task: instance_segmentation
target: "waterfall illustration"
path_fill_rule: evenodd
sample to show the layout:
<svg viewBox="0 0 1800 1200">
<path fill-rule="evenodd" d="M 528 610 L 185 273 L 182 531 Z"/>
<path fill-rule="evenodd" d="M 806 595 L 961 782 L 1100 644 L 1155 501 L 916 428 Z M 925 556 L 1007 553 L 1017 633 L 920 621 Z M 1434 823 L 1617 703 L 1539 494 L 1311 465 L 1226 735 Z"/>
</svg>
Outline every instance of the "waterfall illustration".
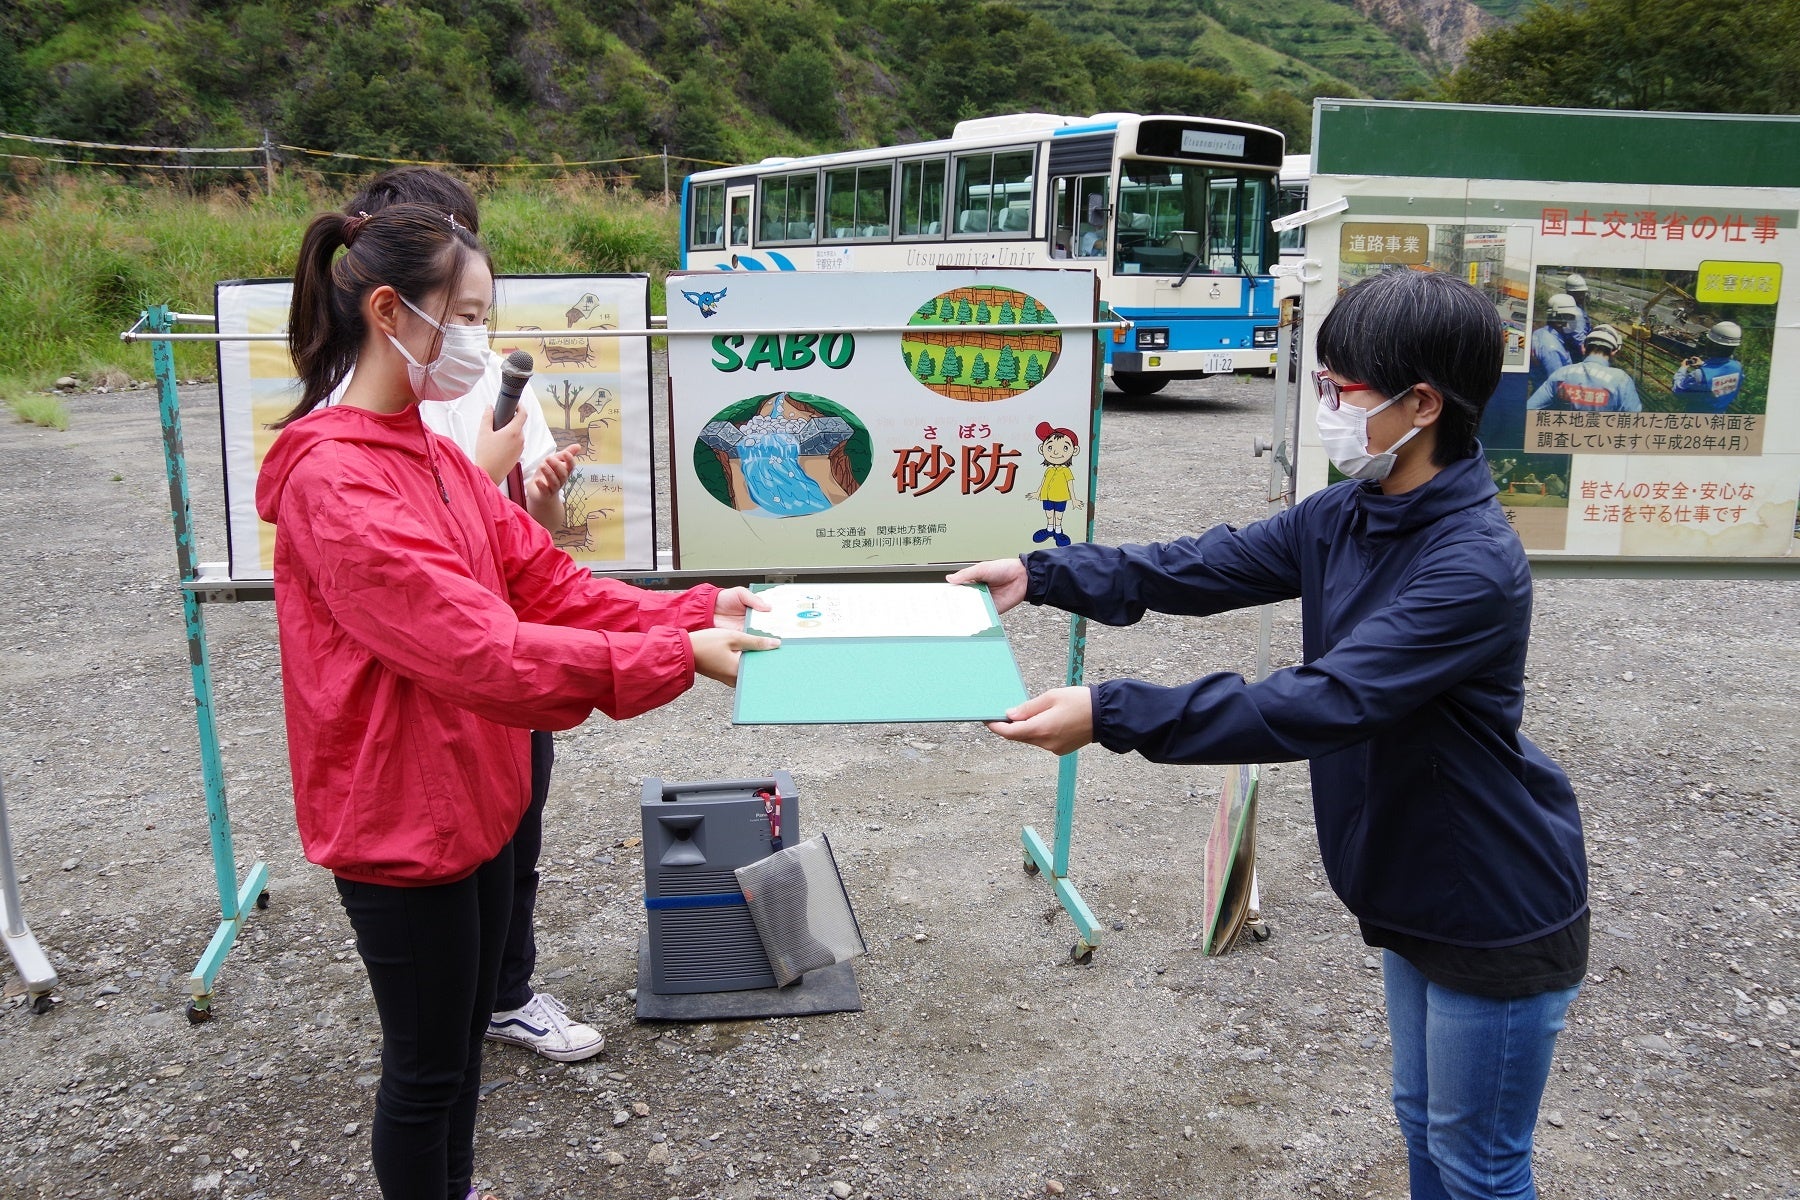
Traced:
<svg viewBox="0 0 1800 1200">
<path fill-rule="evenodd" d="M 860 482 L 845 448 L 857 431 L 844 417 L 821 412 L 818 405 L 830 402 L 803 394 L 780 392 L 746 401 L 767 409 L 727 419 L 723 414 L 704 425 L 696 444 L 696 469 L 704 479 L 709 469 L 718 471 L 718 486 L 708 485 L 715 497 L 748 516 L 782 518 L 820 514 L 846 498 Z"/>
<path fill-rule="evenodd" d="M 744 426 L 744 436 L 737 447 L 747 489 L 759 508 L 779 516 L 805 515 L 830 508 L 830 502 L 818 485 L 801 468 L 798 435 L 802 422 L 780 420 L 780 403 L 769 416 L 754 418 Z"/>
</svg>

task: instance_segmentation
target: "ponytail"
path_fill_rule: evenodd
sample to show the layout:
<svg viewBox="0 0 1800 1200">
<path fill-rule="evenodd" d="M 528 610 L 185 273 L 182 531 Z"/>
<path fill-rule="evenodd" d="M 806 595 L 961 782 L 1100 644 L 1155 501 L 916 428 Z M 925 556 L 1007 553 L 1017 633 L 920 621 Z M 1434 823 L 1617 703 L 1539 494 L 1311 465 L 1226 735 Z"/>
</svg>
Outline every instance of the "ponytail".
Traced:
<svg viewBox="0 0 1800 1200">
<path fill-rule="evenodd" d="M 340 213 L 326 213 L 314 219 L 305 231 L 295 273 L 288 327 L 289 352 L 302 386 L 301 400 L 274 425 L 280 429 L 321 404 L 348 374 L 362 343 L 364 332 L 360 304 L 347 313 L 336 312 L 333 260 L 338 249 L 348 247 L 355 219 Z"/>
<path fill-rule="evenodd" d="M 415 302 L 456 282 L 472 256 L 488 261 L 487 251 L 465 225 L 436 208 L 402 202 L 372 214 L 325 213 L 314 219 L 305 231 L 295 271 L 288 327 L 288 350 L 301 383 L 301 397 L 295 407 L 272 425 L 278 429 L 304 416 L 325 401 L 352 371 L 368 335 L 362 302 L 371 290 L 385 284 Z"/>
</svg>

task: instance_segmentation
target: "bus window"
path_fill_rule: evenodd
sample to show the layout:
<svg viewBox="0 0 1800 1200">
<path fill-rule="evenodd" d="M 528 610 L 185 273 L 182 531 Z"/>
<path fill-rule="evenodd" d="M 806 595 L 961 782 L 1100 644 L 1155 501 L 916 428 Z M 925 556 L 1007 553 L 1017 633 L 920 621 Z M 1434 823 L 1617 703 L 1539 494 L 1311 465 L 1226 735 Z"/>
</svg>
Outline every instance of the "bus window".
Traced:
<svg viewBox="0 0 1800 1200">
<path fill-rule="evenodd" d="M 1232 168 L 1212 168 L 1182 164 L 1123 160 L 1114 227 L 1114 270 L 1124 274 L 1148 273 L 1181 274 L 1192 269 L 1224 274 L 1262 274 L 1267 272 L 1268 206 L 1273 178 Z"/>
<path fill-rule="evenodd" d="M 814 172 L 765 178 L 761 183 L 759 231 L 758 241 L 809 241 L 815 237 L 818 178 Z"/>
<path fill-rule="evenodd" d="M 749 245 L 751 193 L 746 189 L 741 192 L 734 192 L 730 197 L 730 245 L 734 247 Z"/>
<path fill-rule="evenodd" d="M 1108 208 L 1109 179 L 1103 175 L 1056 178 L 1054 190 L 1054 226 L 1051 242 L 1051 257 L 1104 257 L 1106 253 L 1106 224 Z"/>
<path fill-rule="evenodd" d="M 889 231 L 892 173 L 891 164 L 834 169 L 825 173 L 825 226 L 820 240 L 886 237 Z"/>
<path fill-rule="evenodd" d="M 1024 234 L 1029 231 L 1033 156 L 1032 151 L 1005 151 L 957 156 L 956 161 L 956 186 L 952 206 L 955 217 L 954 232 L 959 234 L 1001 232 Z"/>
<path fill-rule="evenodd" d="M 943 220 L 946 169 L 944 159 L 901 163 L 900 214 L 900 235 L 905 236 L 942 236 Z"/>
<path fill-rule="evenodd" d="M 690 196 L 690 223 L 689 244 L 692 249 L 718 249 L 724 246 L 724 187 L 721 183 L 694 187 Z"/>
</svg>

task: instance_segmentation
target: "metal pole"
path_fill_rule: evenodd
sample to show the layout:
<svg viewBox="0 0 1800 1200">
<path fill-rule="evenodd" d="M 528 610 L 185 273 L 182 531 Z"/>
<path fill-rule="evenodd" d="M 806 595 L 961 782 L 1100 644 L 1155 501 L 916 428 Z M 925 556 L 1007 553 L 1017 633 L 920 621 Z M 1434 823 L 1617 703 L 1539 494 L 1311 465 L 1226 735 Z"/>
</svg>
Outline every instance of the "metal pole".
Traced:
<svg viewBox="0 0 1800 1200">
<path fill-rule="evenodd" d="M 275 189 L 275 178 L 273 145 L 269 132 L 266 128 L 263 132 L 262 148 L 264 159 L 264 170 L 267 193 L 272 196 Z"/>
<path fill-rule="evenodd" d="M 214 979 L 237 936 L 250 905 L 266 906 L 267 867 L 261 861 L 252 866 L 240 889 L 237 879 L 230 818 L 215 724 L 209 660 L 200 598 L 189 586 L 197 577 L 197 564 L 172 344 L 158 339 L 152 346 L 157 381 L 166 468 L 194 696 L 216 884 L 222 921 L 190 977 L 190 1021 L 208 1020 Z M 167 332 L 170 322 L 169 309 L 160 305 L 147 311 L 146 323 L 153 332 Z"/>
<path fill-rule="evenodd" d="M 1038 873 L 1048 870 L 1054 893 L 1076 927 L 1078 938 L 1070 953 L 1077 962 L 1088 962 L 1101 937 L 1101 925 L 1072 882 L 1067 879 L 1076 791 L 1078 752 L 1059 756 L 1054 839 L 1051 847 L 1046 847 L 1037 831 L 1029 825 L 1021 830 L 1028 872 Z M 1085 540 L 1093 541 L 1104 374 L 1104 349 L 1098 329 L 1094 336 L 1094 401 L 1089 433 L 1089 462 Z M 1066 675 L 1067 686 L 1079 686 L 1085 679 L 1086 619 L 1077 615 L 1071 617 Z M 1103 320 L 1110 318 L 1110 313 L 1102 311 Z"/>
<path fill-rule="evenodd" d="M 667 143 L 662 145 L 662 172 L 663 182 L 662 193 L 665 206 L 669 203 L 669 177 Z"/>
<path fill-rule="evenodd" d="M 34 1010 L 39 1013 L 48 1012 L 52 1003 L 50 993 L 58 984 L 58 976 L 27 925 L 20 896 L 3 792 L 0 790 L 0 940 L 4 942 L 30 995 L 34 996 Z"/>
</svg>

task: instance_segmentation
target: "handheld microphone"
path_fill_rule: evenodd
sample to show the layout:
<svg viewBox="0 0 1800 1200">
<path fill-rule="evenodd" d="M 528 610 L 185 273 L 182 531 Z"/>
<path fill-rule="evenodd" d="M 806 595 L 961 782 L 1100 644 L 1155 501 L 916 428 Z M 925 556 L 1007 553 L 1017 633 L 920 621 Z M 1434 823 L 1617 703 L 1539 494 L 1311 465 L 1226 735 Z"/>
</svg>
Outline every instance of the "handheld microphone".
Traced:
<svg viewBox="0 0 1800 1200">
<path fill-rule="evenodd" d="M 534 360 L 531 354 L 523 350 L 514 350 L 506 359 L 502 368 L 502 379 L 494 409 L 493 428 L 497 430 L 508 424 L 512 419 L 524 388 L 534 369 Z"/>
</svg>

